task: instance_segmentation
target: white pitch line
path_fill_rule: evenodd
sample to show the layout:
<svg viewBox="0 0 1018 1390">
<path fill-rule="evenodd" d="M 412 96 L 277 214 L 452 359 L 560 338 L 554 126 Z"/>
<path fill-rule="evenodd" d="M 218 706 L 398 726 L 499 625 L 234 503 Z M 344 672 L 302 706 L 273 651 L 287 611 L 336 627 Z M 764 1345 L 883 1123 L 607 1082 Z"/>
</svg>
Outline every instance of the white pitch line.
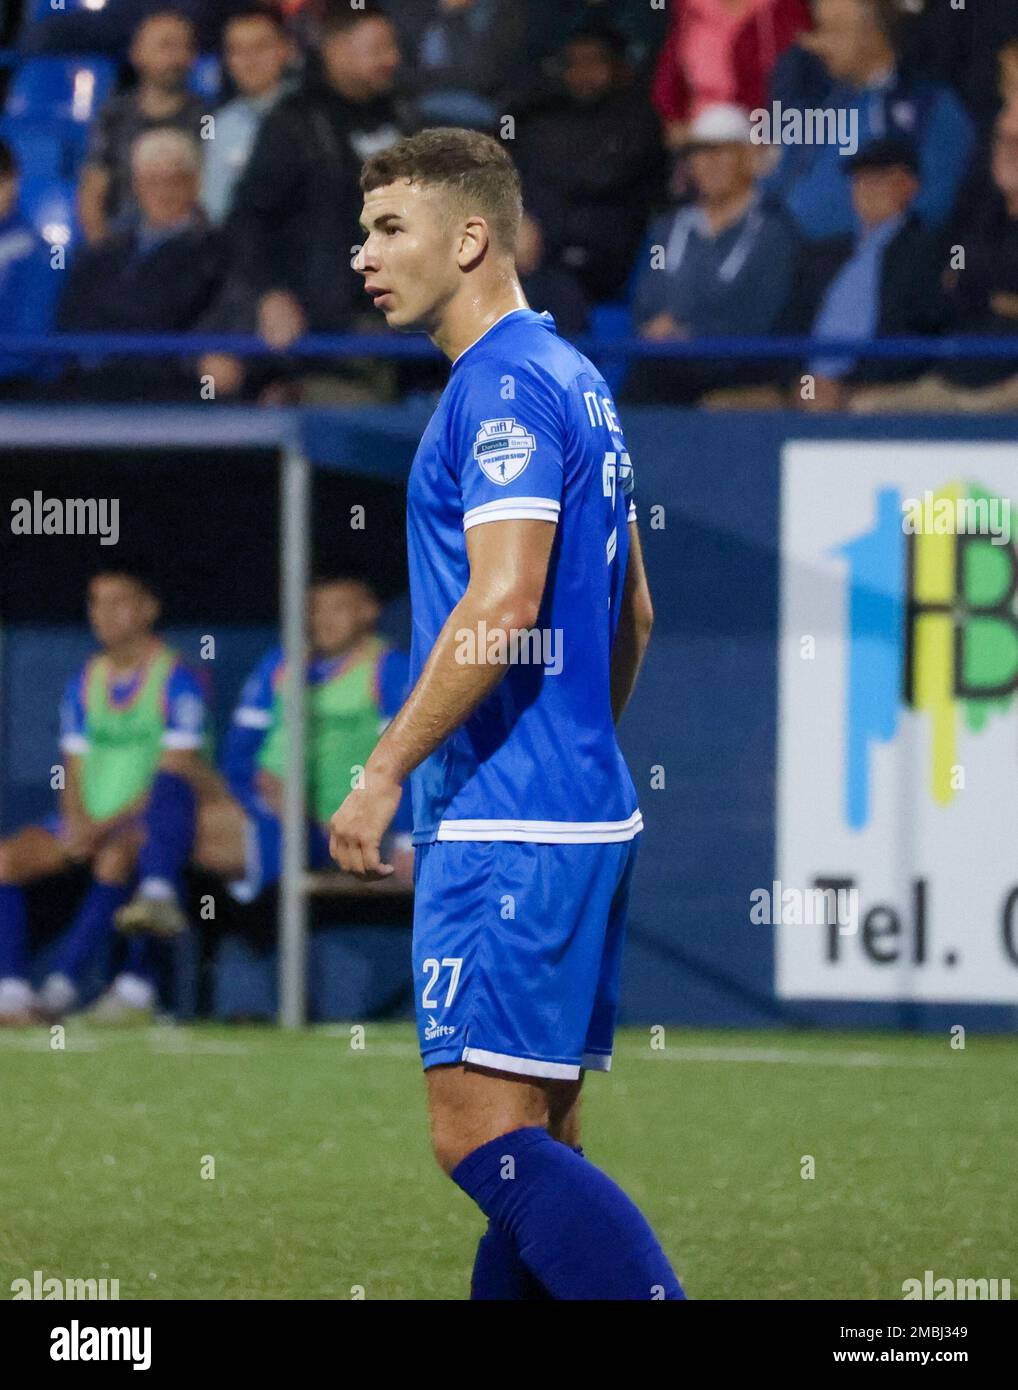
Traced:
<svg viewBox="0 0 1018 1390">
<path fill-rule="evenodd" d="M 626 1059 L 648 1060 L 653 1061 L 758 1063 L 827 1066 L 862 1067 L 939 1067 L 948 1063 L 951 1058 L 922 1057 L 908 1058 L 873 1052 L 812 1051 L 789 1049 L 758 1049 L 750 1047 L 671 1047 L 660 1050 L 623 1051 L 620 1056 Z"/>
</svg>

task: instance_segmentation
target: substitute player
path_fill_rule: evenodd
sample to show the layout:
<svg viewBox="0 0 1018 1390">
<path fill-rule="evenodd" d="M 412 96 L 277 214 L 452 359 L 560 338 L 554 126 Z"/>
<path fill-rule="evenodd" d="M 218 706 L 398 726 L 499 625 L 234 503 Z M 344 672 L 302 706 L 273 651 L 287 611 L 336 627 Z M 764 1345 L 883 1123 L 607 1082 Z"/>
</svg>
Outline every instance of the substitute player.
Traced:
<svg viewBox="0 0 1018 1390">
<path fill-rule="evenodd" d="M 367 762 L 384 727 L 403 701 L 408 687 L 408 658 L 375 631 L 382 609 L 371 587 L 359 578 L 323 576 L 311 586 L 308 605 L 310 656 L 307 668 L 308 714 L 306 785 L 308 809 L 308 858 L 312 870 L 328 864 L 328 819 Z M 283 651 L 278 646 L 268 653 L 245 682 L 227 734 L 222 763 L 223 780 L 219 794 L 204 798 L 199 809 L 195 864 L 226 879 L 231 895 L 240 903 L 250 902 L 279 879 L 282 866 L 282 810 L 288 744 L 284 706 L 288 672 Z M 403 820 L 386 849 L 396 849 L 402 876 L 409 882 L 414 857 L 408 836 L 410 813 L 407 805 L 397 819 Z"/>
<path fill-rule="evenodd" d="M 369 878 L 392 870 L 380 860 L 380 841 L 399 803 L 401 783 L 411 772 L 417 859 L 413 957 L 418 1021 L 435 1153 L 441 1166 L 490 1218 L 473 1273 L 473 1298 L 680 1299 L 684 1294 L 647 1222 L 628 1197 L 577 1148 L 582 1070 L 610 1067 L 626 903 L 642 816 L 613 730 L 635 682 L 649 634 L 651 607 L 630 501 L 631 469 L 614 403 L 594 365 L 557 337 L 552 319 L 527 308 L 513 262 L 522 201 L 516 168 L 499 142 L 471 131 L 438 129 L 423 132 L 366 161 L 362 175 L 364 245 L 353 264 L 391 328 L 425 331 L 452 361 L 451 378 L 418 449 L 408 484 L 408 540 L 413 617 L 412 692 L 368 760 L 365 781 L 332 816 L 332 852 L 342 867 Z"/>
<path fill-rule="evenodd" d="M 92 577 L 88 590 L 88 618 L 100 648 L 68 685 L 61 707 L 61 745 L 66 773 L 59 814 L 43 825 L 29 826 L 0 843 L 0 1023 L 22 1024 L 63 1014 L 77 1005 L 80 977 L 111 932 L 111 918 L 125 903 L 131 879 L 138 869 L 146 892 L 176 912 L 174 884 L 187 858 L 194 832 L 195 787 L 207 773 L 200 755 L 204 735 L 205 702 L 201 683 L 154 631 L 160 605 L 149 584 L 135 573 L 110 570 Z M 64 872 L 78 862 L 91 864 L 93 881 L 73 923 L 59 943 L 51 971 L 37 996 L 30 985 L 25 887 L 38 880 Z M 145 940 L 130 943 L 126 964 L 93 1014 L 103 1021 L 123 1021 L 150 1013 L 156 999 Z"/>
</svg>

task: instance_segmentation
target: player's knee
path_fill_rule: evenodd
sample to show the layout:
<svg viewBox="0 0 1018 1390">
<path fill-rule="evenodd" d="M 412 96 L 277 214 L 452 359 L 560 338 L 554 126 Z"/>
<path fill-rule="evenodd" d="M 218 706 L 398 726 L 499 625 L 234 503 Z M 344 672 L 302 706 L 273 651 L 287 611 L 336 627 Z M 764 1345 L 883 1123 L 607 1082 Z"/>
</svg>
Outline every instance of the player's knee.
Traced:
<svg viewBox="0 0 1018 1390">
<path fill-rule="evenodd" d="M 93 862 L 93 876 L 100 882 L 111 884 L 122 884 L 129 878 L 133 870 L 138 845 L 132 840 L 117 840 L 103 846 L 98 852 Z"/>
<path fill-rule="evenodd" d="M 469 1151 L 453 1127 L 433 1120 L 431 1128 L 431 1142 L 433 1154 L 438 1165 L 447 1175 L 451 1174 Z"/>
<path fill-rule="evenodd" d="M 231 876 L 243 871 L 244 858 L 243 817 L 239 810 L 226 801 L 210 801 L 200 806 L 192 862 L 207 872 L 218 875 Z"/>
</svg>

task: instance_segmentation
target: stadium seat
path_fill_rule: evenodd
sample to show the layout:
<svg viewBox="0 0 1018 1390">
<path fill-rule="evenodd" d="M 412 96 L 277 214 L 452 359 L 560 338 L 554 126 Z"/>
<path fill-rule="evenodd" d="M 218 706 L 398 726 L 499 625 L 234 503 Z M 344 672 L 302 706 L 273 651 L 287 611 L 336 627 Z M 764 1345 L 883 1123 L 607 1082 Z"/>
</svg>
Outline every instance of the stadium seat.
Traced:
<svg viewBox="0 0 1018 1390">
<path fill-rule="evenodd" d="M 71 157 L 63 125 L 46 122 L 25 121 L 0 116 L 0 136 L 12 149 L 24 178 L 31 177 L 51 183 L 70 177 L 73 171 Z"/>
<path fill-rule="evenodd" d="M 84 132 L 113 89 L 117 74 L 116 64 L 104 57 L 89 56 L 77 58 L 53 57 L 30 58 L 22 63 L 15 74 L 6 100 L 6 114 L 18 120 L 66 123 Z"/>
<path fill-rule="evenodd" d="M 56 11 L 51 0 L 27 0 L 23 17 L 23 22 L 27 24 L 39 22 L 53 18 Z M 62 13 L 88 12 L 97 10 L 96 0 L 62 0 Z"/>
<path fill-rule="evenodd" d="M 19 203 L 23 214 L 50 245 L 71 246 L 77 236 L 75 188 L 73 184 L 39 175 L 33 167 L 22 179 Z"/>
<path fill-rule="evenodd" d="M 192 66 L 188 81 L 189 89 L 198 95 L 211 99 L 219 99 L 222 86 L 222 74 L 218 57 L 214 54 L 202 54 Z"/>
</svg>

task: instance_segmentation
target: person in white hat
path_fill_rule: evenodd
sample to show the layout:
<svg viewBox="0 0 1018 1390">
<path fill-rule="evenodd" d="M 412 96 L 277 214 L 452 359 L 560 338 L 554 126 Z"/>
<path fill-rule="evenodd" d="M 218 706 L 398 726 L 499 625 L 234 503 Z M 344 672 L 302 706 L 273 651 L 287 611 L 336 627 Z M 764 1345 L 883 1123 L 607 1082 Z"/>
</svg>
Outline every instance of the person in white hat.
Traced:
<svg viewBox="0 0 1018 1390">
<path fill-rule="evenodd" d="M 705 108 L 692 122 L 684 149 L 695 198 L 659 220 L 651 229 L 649 255 L 638 277 L 632 315 L 638 335 L 656 341 L 697 337 L 761 335 L 774 331 L 790 294 L 797 240 L 791 221 L 780 211 L 763 207 L 757 195 L 756 180 L 761 150 L 752 140 L 750 117 L 741 107 L 721 103 Z M 692 401 L 712 386 L 740 384 L 745 375 L 739 363 L 723 359 L 708 361 L 644 359 L 632 371 L 626 393 L 641 400 Z"/>
</svg>

